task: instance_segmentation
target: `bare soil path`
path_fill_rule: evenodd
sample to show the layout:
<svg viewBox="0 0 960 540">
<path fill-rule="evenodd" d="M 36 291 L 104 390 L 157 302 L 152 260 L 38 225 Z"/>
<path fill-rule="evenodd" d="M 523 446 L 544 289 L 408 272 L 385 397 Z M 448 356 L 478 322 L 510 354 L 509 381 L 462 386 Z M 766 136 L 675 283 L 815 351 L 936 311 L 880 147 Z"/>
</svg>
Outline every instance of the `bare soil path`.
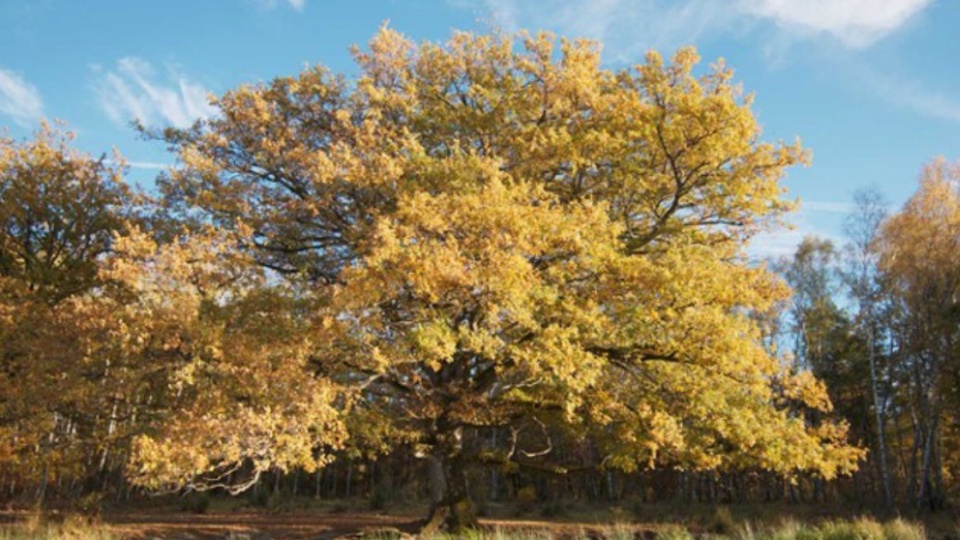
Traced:
<svg viewBox="0 0 960 540">
<path fill-rule="evenodd" d="M 104 515 L 103 521 L 109 524 L 113 530 L 126 538 L 156 538 L 181 540 L 193 540 L 221 538 L 260 540 L 289 539 L 328 539 L 339 538 L 363 532 L 389 529 L 405 531 L 412 530 L 415 518 L 362 513 L 325 514 L 301 513 L 234 512 L 227 513 L 195 514 L 172 512 L 155 513 L 147 512 L 124 512 L 124 513 Z"/>
</svg>

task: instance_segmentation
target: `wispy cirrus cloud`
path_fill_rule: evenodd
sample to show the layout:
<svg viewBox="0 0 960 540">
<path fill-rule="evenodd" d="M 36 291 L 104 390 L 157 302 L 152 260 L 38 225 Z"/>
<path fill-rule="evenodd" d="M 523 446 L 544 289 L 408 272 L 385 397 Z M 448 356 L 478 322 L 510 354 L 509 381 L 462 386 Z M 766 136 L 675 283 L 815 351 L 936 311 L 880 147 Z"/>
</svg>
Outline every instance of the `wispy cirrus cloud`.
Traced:
<svg viewBox="0 0 960 540">
<path fill-rule="evenodd" d="M 751 259 L 756 261 L 776 259 L 780 257 L 793 255 L 797 247 L 804 238 L 812 236 L 828 239 L 836 246 L 842 246 L 848 240 L 832 232 L 833 228 L 825 224 L 825 220 L 850 220 L 859 209 L 855 201 L 848 202 L 816 200 L 801 200 L 798 210 L 786 218 L 789 226 L 759 234 L 753 238 L 747 248 L 747 252 Z M 888 206 L 887 211 L 896 211 L 896 207 Z M 822 213 L 833 214 L 841 214 L 834 216 L 823 216 Z"/>
<path fill-rule="evenodd" d="M 158 162 L 128 161 L 127 164 L 129 167 L 138 169 L 159 170 L 165 170 L 171 167 L 172 165 Z"/>
<path fill-rule="evenodd" d="M 28 126 L 43 117 L 43 103 L 40 93 L 37 88 L 15 72 L 0 68 L 0 113 L 10 118 L 19 125 Z"/>
<path fill-rule="evenodd" d="M 792 256 L 805 237 L 817 237 L 827 239 L 838 246 L 843 245 L 843 238 L 837 236 L 807 217 L 802 213 L 792 216 L 790 226 L 776 230 L 763 232 L 754 237 L 746 248 L 746 253 L 752 261 L 767 261 Z"/>
<path fill-rule="evenodd" d="M 785 228 L 780 230 L 762 233 L 753 238 L 746 248 L 747 256 L 754 261 L 767 261 L 776 260 L 782 257 L 791 255 L 795 252 L 797 247 L 804 238 L 811 235 L 809 228 L 799 228 L 795 226 L 791 228 Z"/>
<path fill-rule="evenodd" d="M 98 76 L 95 86 L 100 106 L 115 123 L 124 124 L 136 120 L 147 125 L 168 124 L 177 127 L 187 127 L 198 119 L 210 117 L 216 113 L 216 109 L 209 104 L 209 91 L 200 84 L 192 81 L 169 64 L 160 75 L 148 61 L 134 57 L 126 57 L 118 61 L 114 69 L 105 69 L 99 66 L 93 66 Z"/>
<path fill-rule="evenodd" d="M 264 9 L 271 10 L 276 8 L 283 3 L 287 5 L 296 11 L 302 11 L 306 4 L 306 0 L 255 0 L 256 4 Z"/>
<path fill-rule="evenodd" d="M 852 65 L 845 67 L 851 72 L 856 73 L 858 80 L 882 99 L 890 103 L 913 111 L 927 117 L 960 124 L 960 102 L 957 98 L 957 92 L 947 92 L 932 88 L 929 84 L 915 78 L 905 77 L 893 77 L 882 72 L 863 65 Z"/>
<path fill-rule="evenodd" d="M 737 33 L 773 22 L 776 28 L 792 37 L 811 38 L 826 36 L 851 49 L 866 48 L 899 29 L 930 5 L 933 0 L 726 0 L 551 0 L 536 2 L 521 0 L 483 0 L 494 23 L 509 30 L 524 28 L 548 28 L 568 36 L 581 36 L 602 40 L 617 59 L 629 59 L 649 48 L 670 48 L 693 42 L 710 33 Z"/>
<path fill-rule="evenodd" d="M 845 202 L 821 201 L 811 201 L 801 200 L 800 205 L 800 210 L 803 211 L 828 212 L 833 213 L 842 213 L 844 214 L 853 212 L 857 209 L 853 203 Z"/>
<path fill-rule="evenodd" d="M 704 33 L 726 28 L 736 22 L 736 11 L 720 0 L 687 0 L 680 2 L 666 2 L 659 0 L 550 0 L 539 2 L 528 2 L 521 0 L 484 0 L 484 4 L 494 24 L 512 32 L 526 27 L 533 30 L 548 29 L 570 37 L 583 37 L 600 40 L 605 46 L 605 52 L 616 61 L 629 61 L 651 48 L 671 48 L 693 42 Z"/>
<path fill-rule="evenodd" d="M 159 162 L 155 162 L 132 160 L 116 161 L 118 160 L 108 160 L 107 162 L 112 165 L 123 165 L 133 169 L 156 170 L 165 170 L 170 168 L 171 164 Z"/>
</svg>

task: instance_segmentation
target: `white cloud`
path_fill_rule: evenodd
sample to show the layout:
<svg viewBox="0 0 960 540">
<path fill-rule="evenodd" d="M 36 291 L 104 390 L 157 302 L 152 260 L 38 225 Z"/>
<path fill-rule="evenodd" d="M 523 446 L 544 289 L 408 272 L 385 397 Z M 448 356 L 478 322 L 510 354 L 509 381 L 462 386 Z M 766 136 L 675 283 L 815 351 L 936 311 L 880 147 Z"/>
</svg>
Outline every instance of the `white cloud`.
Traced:
<svg viewBox="0 0 960 540">
<path fill-rule="evenodd" d="M 541 2 L 528 2 L 520 0 L 484 0 L 484 4 L 489 12 L 493 23 L 507 30 L 514 31 L 524 28 L 535 30 L 547 29 L 568 37 L 584 37 L 599 40 L 604 44 L 609 59 L 617 61 L 631 61 L 650 48 L 673 48 L 694 42 L 704 33 L 728 27 L 734 23 L 737 13 L 721 0 L 686 0 L 682 2 L 668 2 L 661 0 L 551 0 Z"/>
<path fill-rule="evenodd" d="M 747 247 L 746 252 L 750 259 L 754 261 L 775 260 L 781 257 L 793 255 L 796 251 L 797 246 L 807 237 L 813 236 L 827 239 L 839 246 L 843 244 L 842 239 L 814 223 L 802 214 L 796 214 L 792 219 L 791 227 L 766 232 L 756 235 Z"/>
<path fill-rule="evenodd" d="M 127 164 L 129 167 L 138 169 L 159 170 L 165 170 L 171 167 L 171 165 L 163 163 L 156 162 L 128 161 Z"/>
<path fill-rule="evenodd" d="M 115 160 L 107 160 L 107 163 L 114 165 L 121 163 L 126 166 L 135 169 L 158 170 L 165 170 L 171 167 L 171 165 L 159 162 L 137 161 L 136 160 L 119 162 Z"/>
<path fill-rule="evenodd" d="M 795 228 L 761 233 L 753 238 L 747 248 L 747 253 L 751 260 L 757 261 L 770 260 L 775 260 L 781 257 L 793 254 L 800 242 L 811 233 Z"/>
<path fill-rule="evenodd" d="M 261 9 L 268 10 L 276 9 L 281 4 L 286 4 L 296 11 L 301 11 L 304 9 L 307 0 L 254 0 L 255 4 L 259 6 Z"/>
<path fill-rule="evenodd" d="M 868 47 L 901 27 L 930 4 L 931 0 L 741 0 L 739 8 L 749 14 L 774 20 L 778 25 L 791 31 L 810 34 L 829 34 L 851 48 Z"/>
<path fill-rule="evenodd" d="M 845 67 L 849 72 L 857 74 L 857 79 L 881 98 L 891 103 L 928 117 L 955 123 L 960 123 L 960 100 L 955 98 L 956 92 L 945 92 L 929 88 L 926 84 L 916 78 L 902 77 L 892 77 L 863 65 L 850 65 Z"/>
<path fill-rule="evenodd" d="M 16 73 L 0 68 L 0 113 L 10 117 L 17 123 L 24 126 L 28 126 L 43 117 L 43 103 L 38 89 Z"/>
<path fill-rule="evenodd" d="M 96 87 L 100 105 L 113 121 L 122 124 L 137 120 L 147 125 L 161 123 L 186 128 L 198 119 L 213 116 L 217 110 L 208 103 L 209 91 L 199 84 L 191 81 L 171 66 L 167 66 L 165 76 L 158 76 L 150 63 L 135 57 L 127 57 L 118 61 L 116 69 L 106 71 L 96 65 L 93 69 L 100 74 Z"/>
<path fill-rule="evenodd" d="M 549 0 L 537 2 L 522 0 L 483 0 L 494 24 L 509 30 L 525 29 L 549 29 L 567 36 L 588 37 L 602 41 L 618 61 L 631 60 L 648 48 L 670 48 L 694 42 L 710 32 L 732 33 L 771 21 L 787 35 L 815 37 L 826 35 L 831 36 L 847 47 L 862 48 L 869 46 L 901 27 L 930 4 L 933 0 L 588 0 Z"/>
<path fill-rule="evenodd" d="M 773 230 L 763 232 L 755 236 L 747 247 L 746 251 L 751 260 L 758 261 L 776 259 L 783 256 L 792 256 L 804 238 L 812 236 L 829 240 L 836 246 L 843 246 L 846 240 L 838 233 L 843 229 L 840 225 L 851 214 L 858 210 L 854 202 L 801 200 L 798 210 L 783 217 L 787 226 Z"/>
</svg>

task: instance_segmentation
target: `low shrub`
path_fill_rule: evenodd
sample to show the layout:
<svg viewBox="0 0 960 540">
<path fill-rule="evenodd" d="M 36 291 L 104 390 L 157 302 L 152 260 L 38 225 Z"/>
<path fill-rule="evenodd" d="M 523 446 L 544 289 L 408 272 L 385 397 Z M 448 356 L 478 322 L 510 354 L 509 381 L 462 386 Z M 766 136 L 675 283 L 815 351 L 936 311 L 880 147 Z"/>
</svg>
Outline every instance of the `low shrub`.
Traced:
<svg viewBox="0 0 960 540">
<path fill-rule="evenodd" d="M 203 514 L 208 511 L 211 502 L 209 494 L 206 492 L 191 492 L 186 494 L 185 494 L 180 498 L 179 507 L 181 511 L 199 514 Z"/>
</svg>

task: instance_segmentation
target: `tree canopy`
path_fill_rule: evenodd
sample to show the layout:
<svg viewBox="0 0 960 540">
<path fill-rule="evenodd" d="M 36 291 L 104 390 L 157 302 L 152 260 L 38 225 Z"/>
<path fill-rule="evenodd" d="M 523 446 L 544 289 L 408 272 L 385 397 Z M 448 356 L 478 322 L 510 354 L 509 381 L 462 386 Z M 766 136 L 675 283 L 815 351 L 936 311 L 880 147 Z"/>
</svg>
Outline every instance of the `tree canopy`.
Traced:
<svg viewBox="0 0 960 540">
<path fill-rule="evenodd" d="M 135 221 L 135 199 L 122 179 L 121 167 L 71 149 L 71 137 L 44 123 L 33 140 L 20 142 L 0 137 L 0 470 L 22 477 L 59 475 L 75 479 L 110 451 L 114 440 L 121 437 L 110 411 L 117 412 L 113 398 L 127 387 L 122 368 L 130 359 L 122 354 L 114 337 L 119 330 L 110 308 L 97 300 L 109 284 L 100 273 L 101 260 L 112 251 L 115 237 Z"/>
<path fill-rule="evenodd" d="M 366 49 L 353 51 L 360 74 L 352 81 L 317 67 L 264 84 L 243 86 L 215 100 L 219 115 L 185 130 L 170 129 L 158 134 L 177 153 L 182 164 L 160 181 L 167 213 L 193 235 L 214 227 L 269 293 L 224 292 L 215 306 L 242 304 L 231 320 L 267 315 L 280 329 L 254 325 L 252 353 L 235 357 L 194 348 L 184 351 L 189 362 L 210 370 L 243 369 L 242 381 L 262 380 L 258 414 L 305 414 L 335 384 L 335 406 L 353 436 L 348 443 L 376 450 L 407 443 L 431 463 L 437 489 L 431 524 L 458 527 L 472 522 L 463 471 L 474 463 L 547 462 L 555 429 L 596 440 L 609 466 L 625 468 L 669 466 L 696 469 L 759 467 L 786 474 L 814 470 L 828 478 L 853 469 L 862 452 L 844 443 L 845 425 L 825 419 L 812 424 L 797 409 L 831 410 L 825 389 L 809 372 L 790 372 L 764 347 L 753 314 L 784 298 L 789 292 L 765 267 L 749 265 L 743 250 L 751 238 L 792 207 L 780 182 L 787 167 L 806 162 L 800 144 L 765 143 L 750 105 L 722 61 L 697 76 L 698 54 L 681 48 L 669 62 L 652 52 L 640 66 L 615 71 L 602 68 L 599 43 L 557 40 L 547 34 L 510 36 L 455 33 L 447 44 L 415 43 L 384 27 Z M 205 422 L 210 394 L 229 393 L 234 413 L 251 397 L 227 390 L 228 376 L 192 392 L 195 402 L 172 411 L 169 425 L 190 434 L 184 452 L 156 451 L 156 434 L 139 439 L 138 467 L 156 483 L 179 482 L 216 467 L 232 471 L 244 461 L 315 464 L 314 456 L 297 442 L 309 434 L 279 420 L 269 426 L 282 435 L 262 439 L 269 448 L 291 444 L 300 449 L 292 454 L 251 454 L 223 441 L 238 426 Z M 490 432 L 508 434 L 509 443 L 491 451 L 481 443 Z M 244 316 L 247 295 L 258 303 Z"/>
</svg>

